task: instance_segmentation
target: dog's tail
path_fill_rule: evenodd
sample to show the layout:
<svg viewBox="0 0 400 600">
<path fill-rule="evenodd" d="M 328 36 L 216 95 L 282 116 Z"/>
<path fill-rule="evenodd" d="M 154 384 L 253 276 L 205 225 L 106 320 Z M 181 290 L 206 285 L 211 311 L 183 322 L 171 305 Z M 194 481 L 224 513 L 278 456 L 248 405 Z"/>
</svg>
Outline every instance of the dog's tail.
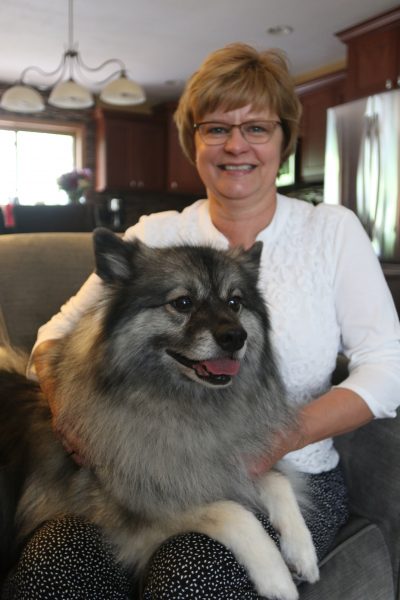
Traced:
<svg viewBox="0 0 400 600">
<path fill-rule="evenodd" d="M 0 413 L 2 422 L 0 426 L 1 437 L 0 442 L 0 589 L 7 573 L 18 553 L 16 542 L 15 512 L 25 476 L 24 469 L 24 461 L 20 459 L 21 446 L 23 446 L 22 439 L 17 446 L 11 442 L 12 433 L 6 425 L 4 415 L 9 414 L 11 430 L 18 419 L 17 410 L 17 398 L 13 398 L 13 392 L 17 389 L 13 385 L 14 377 L 18 381 L 25 382 L 25 374 L 28 357 L 23 351 L 12 348 L 6 336 L 0 333 L 0 378 L 1 402 Z"/>
<path fill-rule="evenodd" d="M 18 349 L 12 348 L 7 342 L 0 345 L 0 370 L 17 373 L 21 375 L 25 375 L 26 370 L 28 362 L 28 355 L 23 351 Z"/>
<path fill-rule="evenodd" d="M 23 375 L 25 374 L 29 358 L 26 353 L 12 346 L 9 336 L 5 319 L 0 305 L 0 370 L 16 372 Z"/>
</svg>

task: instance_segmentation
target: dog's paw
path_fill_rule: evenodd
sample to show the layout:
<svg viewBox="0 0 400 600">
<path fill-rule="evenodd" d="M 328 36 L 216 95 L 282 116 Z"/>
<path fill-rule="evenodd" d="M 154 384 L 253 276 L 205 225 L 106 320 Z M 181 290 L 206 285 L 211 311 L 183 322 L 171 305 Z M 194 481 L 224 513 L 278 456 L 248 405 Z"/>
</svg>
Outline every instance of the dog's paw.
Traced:
<svg viewBox="0 0 400 600">
<path fill-rule="evenodd" d="M 278 552 L 276 556 L 269 556 L 267 561 L 263 565 L 262 569 L 255 571 L 253 568 L 250 576 L 258 594 L 263 597 L 268 598 L 268 600 L 298 600 L 299 596 L 297 588 L 289 571 L 280 554 Z"/>
<path fill-rule="evenodd" d="M 318 561 L 314 545 L 311 536 L 306 529 L 302 535 L 297 535 L 293 538 L 289 538 L 285 537 L 281 539 L 281 552 L 287 564 L 297 580 L 302 581 L 306 581 L 310 583 L 314 583 L 319 580 L 319 574 Z"/>
<path fill-rule="evenodd" d="M 269 600 L 299 600 L 299 595 L 298 590 L 296 586 L 291 578 L 285 581 L 276 581 L 275 578 L 269 578 L 268 582 L 265 582 L 265 585 L 255 585 L 258 595 Z"/>
</svg>

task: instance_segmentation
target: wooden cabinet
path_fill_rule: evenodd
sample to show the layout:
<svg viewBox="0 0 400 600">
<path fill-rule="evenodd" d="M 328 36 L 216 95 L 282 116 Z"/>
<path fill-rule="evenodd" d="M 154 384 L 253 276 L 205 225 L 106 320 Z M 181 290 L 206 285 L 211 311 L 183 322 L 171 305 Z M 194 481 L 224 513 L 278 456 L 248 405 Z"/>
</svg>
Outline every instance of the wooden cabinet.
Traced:
<svg viewBox="0 0 400 600">
<path fill-rule="evenodd" d="M 346 71 L 339 71 L 332 74 L 327 75 L 298 86 L 296 89 L 301 101 L 303 110 L 301 122 L 299 146 L 299 177 L 302 182 L 319 182 L 323 180 L 324 172 L 325 145 L 326 137 L 326 119 L 327 109 L 343 102 Z"/>
<path fill-rule="evenodd" d="M 351 100 L 388 90 L 400 87 L 400 7 L 397 8 L 336 34 L 342 42 L 346 43 L 348 48 L 347 56 L 348 70 L 346 89 L 346 100 Z"/>
<path fill-rule="evenodd" d="M 96 113 L 97 136 L 96 147 L 96 191 L 160 191 L 164 190 L 165 176 L 165 126 L 161 120 L 150 115 L 145 115 L 98 109 Z"/>
<path fill-rule="evenodd" d="M 178 133 L 173 117 L 177 104 L 172 102 L 158 106 L 158 110 L 159 114 L 163 114 L 166 124 L 166 189 L 168 192 L 201 195 L 205 195 L 205 189 L 203 184 L 194 165 L 192 165 L 181 149 Z"/>
</svg>

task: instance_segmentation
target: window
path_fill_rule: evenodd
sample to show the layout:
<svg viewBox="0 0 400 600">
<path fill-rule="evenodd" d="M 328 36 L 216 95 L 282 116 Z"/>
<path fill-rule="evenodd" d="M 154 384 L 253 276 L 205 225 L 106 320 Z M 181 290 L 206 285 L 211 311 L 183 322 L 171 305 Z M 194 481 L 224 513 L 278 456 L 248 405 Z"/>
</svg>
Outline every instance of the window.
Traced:
<svg viewBox="0 0 400 600">
<path fill-rule="evenodd" d="M 277 187 L 292 185 L 295 183 L 295 156 L 293 153 L 283 164 L 280 168 L 276 182 Z"/>
<path fill-rule="evenodd" d="M 62 174 L 82 166 L 82 152 L 83 126 L 72 126 L 38 123 L 33 127 L 26 123 L 4 123 L 0 121 L 0 156 L 2 176 L 0 180 L 0 204 L 7 204 L 11 202 L 27 205 L 44 204 L 48 205 L 67 204 L 68 198 L 65 192 L 59 189 L 56 179 Z"/>
</svg>

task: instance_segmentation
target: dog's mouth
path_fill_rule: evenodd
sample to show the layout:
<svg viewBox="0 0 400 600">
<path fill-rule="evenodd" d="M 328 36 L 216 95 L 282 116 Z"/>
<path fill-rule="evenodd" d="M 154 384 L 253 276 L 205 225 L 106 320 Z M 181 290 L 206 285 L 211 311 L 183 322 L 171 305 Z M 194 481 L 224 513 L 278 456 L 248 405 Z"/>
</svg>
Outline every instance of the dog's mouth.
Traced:
<svg viewBox="0 0 400 600">
<path fill-rule="evenodd" d="M 213 385 L 226 385 L 230 383 L 233 376 L 238 374 L 240 367 L 240 361 L 232 358 L 219 358 L 196 361 L 197 360 L 192 360 L 178 353 L 168 350 L 167 351 L 168 355 L 182 365 L 193 370 L 193 371 L 199 379 Z"/>
</svg>

